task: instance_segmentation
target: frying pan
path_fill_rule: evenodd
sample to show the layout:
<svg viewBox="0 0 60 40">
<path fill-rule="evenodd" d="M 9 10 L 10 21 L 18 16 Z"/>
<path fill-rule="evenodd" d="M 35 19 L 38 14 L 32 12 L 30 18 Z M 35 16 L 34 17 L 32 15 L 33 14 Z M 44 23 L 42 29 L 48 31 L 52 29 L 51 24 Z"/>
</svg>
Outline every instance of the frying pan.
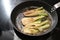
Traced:
<svg viewBox="0 0 60 40">
<path fill-rule="evenodd" d="M 45 10 L 47 10 L 51 16 L 52 18 L 52 24 L 51 27 L 47 31 L 37 36 L 41 36 L 44 35 L 52 31 L 56 26 L 58 21 L 58 15 L 57 14 L 56 11 L 55 11 L 58 7 L 60 7 L 59 5 L 60 5 L 60 2 L 58 2 L 57 4 L 54 5 L 54 6 L 51 6 L 50 5 L 42 1 L 26 1 L 26 2 L 23 2 L 18 5 L 13 10 L 11 14 L 11 21 L 14 26 L 15 29 L 17 30 L 20 34 L 26 35 L 26 34 L 24 34 L 22 32 L 21 33 L 19 29 L 22 28 L 22 24 L 20 23 L 20 24 L 17 24 L 16 22 L 19 22 L 19 20 L 21 20 L 21 18 L 23 18 L 24 16 L 23 16 L 23 13 L 22 13 L 23 9 L 27 8 L 27 7 L 31 7 L 32 6 L 32 7 L 41 7 L 42 6 Z M 30 35 L 27 35 L 27 36 L 30 36 Z M 17 25 L 19 25 L 19 27 Z M 17 21 L 18 20 L 18 21 Z"/>
</svg>

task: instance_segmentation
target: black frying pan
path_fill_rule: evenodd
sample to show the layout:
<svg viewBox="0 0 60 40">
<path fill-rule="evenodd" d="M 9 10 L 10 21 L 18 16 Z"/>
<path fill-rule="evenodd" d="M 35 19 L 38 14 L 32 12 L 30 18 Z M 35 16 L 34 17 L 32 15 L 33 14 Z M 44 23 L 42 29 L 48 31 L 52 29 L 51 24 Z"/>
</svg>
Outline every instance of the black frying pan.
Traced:
<svg viewBox="0 0 60 40">
<path fill-rule="evenodd" d="M 24 17 L 23 14 L 24 13 L 21 13 L 23 9 L 24 9 L 31 6 L 38 7 L 44 6 L 42 7 L 47 10 L 51 16 L 52 18 L 52 25 L 49 29 L 49 30 L 45 32 L 40 35 L 37 36 L 41 36 L 44 35 L 50 32 L 55 28 L 58 21 L 58 16 L 55 10 L 57 8 L 59 8 L 54 6 L 55 7 L 53 7 L 46 3 L 41 1 L 25 1 L 27 2 L 23 2 L 15 7 L 12 12 L 11 15 L 11 20 L 13 24 L 15 29 L 21 34 L 26 35 L 22 33 L 21 33 L 18 26 L 16 24 L 16 19 L 18 20 L 22 20 L 20 19 Z M 22 25 L 23 24 L 20 24 L 20 29 Z M 59 2 L 59 4 L 60 4 L 60 3 Z M 52 9 L 52 10 L 51 11 L 51 9 Z M 17 17 L 18 17 L 19 18 L 17 18 Z M 18 23 L 18 25 L 19 25 L 19 24 Z M 28 36 L 28 35 L 27 34 L 27 36 Z"/>
</svg>

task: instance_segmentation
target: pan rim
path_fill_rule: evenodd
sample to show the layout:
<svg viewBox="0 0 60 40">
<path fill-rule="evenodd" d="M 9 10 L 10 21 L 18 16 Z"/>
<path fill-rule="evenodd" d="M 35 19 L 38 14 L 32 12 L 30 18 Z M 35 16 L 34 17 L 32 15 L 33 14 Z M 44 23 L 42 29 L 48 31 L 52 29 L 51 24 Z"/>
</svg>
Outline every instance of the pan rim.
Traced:
<svg viewBox="0 0 60 40">
<path fill-rule="evenodd" d="M 15 8 L 18 8 L 16 7 L 23 3 L 28 2 L 35 2 L 33 1 L 27 1 L 23 2 L 19 4 L 15 7 L 11 13 L 11 16 Z M 19 32 L 19 31 L 15 26 L 13 23 L 11 18 L 10 17 L 11 22 L 14 26 L 15 29 Z M 51 7 L 53 7 L 45 2 L 42 2 L 41 0 L 41 2 L 46 4 L 50 6 Z M 58 14 L 57 16 L 57 21 L 56 26 L 58 22 Z M 57 13 L 56 10 L 55 12 Z M 36 2 L 38 2 L 37 0 Z M 44 33 L 43 35 L 45 35 Z M 49 33 L 49 32 L 48 31 L 48 33 Z M 47 33 L 46 32 L 46 34 L 47 34 Z M 41 35 L 40 34 L 40 36 L 41 36 Z"/>
</svg>

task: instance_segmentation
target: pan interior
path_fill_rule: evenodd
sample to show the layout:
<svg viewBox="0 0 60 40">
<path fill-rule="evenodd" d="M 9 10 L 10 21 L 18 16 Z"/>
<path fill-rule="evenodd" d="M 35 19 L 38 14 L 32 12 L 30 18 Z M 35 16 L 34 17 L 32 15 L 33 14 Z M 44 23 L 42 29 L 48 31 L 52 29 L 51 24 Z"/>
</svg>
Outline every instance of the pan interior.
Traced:
<svg viewBox="0 0 60 40">
<path fill-rule="evenodd" d="M 21 10 L 16 19 L 16 24 L 20 32 L 26 35 L 33 36 L 38 36 L 44 34 L 45 32 L 41 33 L 42 34 L 32 35 L 26 34 L 21 31 L 24 26 L 23 25 L 21 21 L 23 17 L 24 19 L 25 15 L 24 17 L 23 13 L 24 12 L 27 10 L 29 10 L 39 8 L 38 6 L 29 6 L 31 7 L 27 7 Z M 48 14 L 51 19 L 51 27 L 53 23 L 52 24 L 53 20 L 49 12 Z M 48 31 L 50 29 L 48 28 L 46 32 Z"/>
</svg>

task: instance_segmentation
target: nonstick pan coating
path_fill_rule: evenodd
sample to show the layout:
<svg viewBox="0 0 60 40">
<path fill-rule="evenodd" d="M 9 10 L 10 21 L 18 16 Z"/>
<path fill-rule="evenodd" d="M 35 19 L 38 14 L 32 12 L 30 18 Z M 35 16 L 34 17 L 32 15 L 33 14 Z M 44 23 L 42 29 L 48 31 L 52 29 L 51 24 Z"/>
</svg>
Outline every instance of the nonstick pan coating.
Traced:
<svg viewBox="0 0 60 40">
<path fill-rule="evenodd" d="M 51 13 L 51 8 L 53 7 L 44 2 L 40 1 L 25 1 L 27 2 L 23 2 L 15 7 L 12 12 L 11 15 L 11 20 L 14 25 L 14 28 L 21 33 L 20 30 L 19 30 L 17 25 L 16 24 L 16 19 L 19 14 L 20 18 L 22 18 L 24 16 L 22 14 L 24 13 L 21 13 L 22 9 L 26 8 L 31 6 L 40 7 L 42 6 L 44 9 L 48 11 L 52 18 L 52 25 L 47 32 L 43 33 L 40 35 L 39 36 L 46 34 L 50 32 L 55 28 L 58 21 L 58 17 L 56 11 L 55 11 Z M 25 35 L 24 33 L 23 35 Z M 22 19 L 20 19 L 20 20 L 21 20 Z"/>
</svg>

